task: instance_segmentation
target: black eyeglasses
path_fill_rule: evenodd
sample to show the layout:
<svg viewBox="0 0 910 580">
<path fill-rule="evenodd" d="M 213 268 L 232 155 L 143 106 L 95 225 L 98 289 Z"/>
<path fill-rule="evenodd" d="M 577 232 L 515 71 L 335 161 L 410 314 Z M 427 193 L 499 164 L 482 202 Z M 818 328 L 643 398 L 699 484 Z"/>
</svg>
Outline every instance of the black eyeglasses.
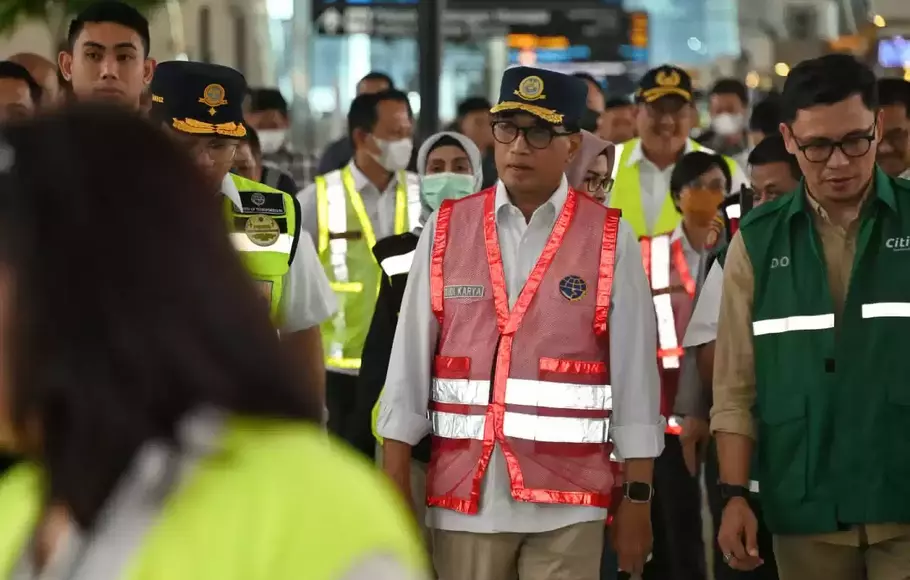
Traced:
<svg viewBox="0 0 910 580">
<path fill-rule="evenodd" d="M 585 182 L 588 193 L 603 193 L 605 194 L 610 193 L 614 184 L 614 179 L 609 176 L 602 177 L 593 175 L 586 178 Z"/>
<path fill-rule="evenodd" d="M 875 139 L 876 121 L 865 135 L 851 136 L 838 141 L 824 139 L 805 144 L 801 143 L 793 133 L 792 127 L 788 127 L 799 150 L 808 161 L 815 163 L 823 163 L 828 161 L 837 148 L 848 158 L 857 158 L 864 156 L 869 152 Z"/>
<path fill-rule="evenodd" d="M 493 135 L 496 141 L 503 144 L 511 144 L 518 138 L 519 134 L 523 135 L 525 140 L 529 146 L 535 149 L 543 149 L 547 148 L 555 137 L 564 137 L 572 135 L 574 133 L 563 132 L 559 132 L 545 126 L 535 125 L 527 127 L 519 127 L 515 123 L 508 121 L 498 121 L 492 123 Z"/>
</svg>

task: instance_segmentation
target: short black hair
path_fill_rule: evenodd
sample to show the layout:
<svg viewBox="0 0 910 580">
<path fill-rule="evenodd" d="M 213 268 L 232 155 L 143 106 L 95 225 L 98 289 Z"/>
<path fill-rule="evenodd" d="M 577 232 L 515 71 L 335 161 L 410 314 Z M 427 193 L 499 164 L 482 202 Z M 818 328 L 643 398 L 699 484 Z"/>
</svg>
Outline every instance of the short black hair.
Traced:
<svg viewBox="0 0 910 580">
<path fill-rule="evenodd" d="M 371 71 L 359 80 L 357 84 L 358 86 L 362 83 L 366 81 L 376 81 L 385 82 L 388 86 L 390 90 L 395 88 L 395 84 L 391 77 L 387 74 L 382 72 L 376 71 Z"/>
<path fill-rule="evenodd" d="M 605 106 L 605 110 L 608 110 L 617 108 L 621 108 L 634 105 L 634 104 L 629 98 L 625 97 L 612 97 L 606 101 Z"/>
<path fill-rule="evenodd" d="M 593 84 L 598 87 L 602 89 L 601 83 L 592 75 L 588 73 L 584 72 L 577 72 L 572 74 L 572 76 L 583 80 Z"/>
<path fill-rule="evenodd" d="M 68 31 L 68 44 L 70 52 L 74 50 L 76 40 L 87 23 L 114 23 L 131 29 L 139 35 L 144 45 L 144 55 L 147 59 L 150 52 L 150 39 L 149 22 L 137 9 L 126 3 L 114 0 L 101 0 L 87 7 L 75 18 L 71 21 Z"/>
<path fill-rule="evenodd" d="M 855 95 L 860 95 L 863 103 L 869 110 L 875 111 L 878 107 L 877 79 L 872 69 L 852 56 L 845 54 L 829 54 L 820 57 L 803 61 L 790 70 L 785 82 L 783 91 L 780 98 L 782 121 L 786 123 L 792 123 L 800 110 L 819 105 L 829 105 L 841 102 Z"/>
<path fill-rule="evenodd" d="M 41 464 L 50 497 L 66 505 L 82 531 L 90 529 L 140 449 L 152 441 L 174 442 L 181 419 L 202 407 L 215 408 L 232 415 L 319 421 L 323 408 L 283 352 L 263 298 L 228 240 L 228 228 L 214 195 L 198 195 L 211 187 L 190 157 L 159 128 L 131 112 L 103 106 L 78 105 L 2 128 L 3 139 L 15 153 L 12 167 L 0 173 L 0 261 L 15 273 L 9 337 L 11 342 L 10 418 L 15 435 L 28 438 L 33 420 L 41 427 L 41 439 L 26 442 L 25 453 Z M 109 232 L 98 224 L 129 224 L 111 245 Z M 179 206 L 162 230 L 160 216 Z"/>
<path fill-rule="evenodd" d="M 274 110 L 278 111 L 287 118 L 289 110 L 288 103 L 278 88 L 265 88 L 261 87 L 248 91 L 251 97 L 250 104 L 250 111 L 255 112 Z"/>
<path fill-rule="evenodd" d="M 756 145 L 749 155 L 747 162 L 749 166 L 759 166 L 774 163 L 786 163 L 788 166 L 793 177 L 798 180 L 802 178 L 802 172 L 799 166 L 797 158 L 787 151 L 783 137 L 779 134 L 766 138 Z"/>
<path fill-rule="evenodd" d="M 780 97 L 776 95 L 772 95 L 767 97 L 754 106 L 749 121 L 749 130 L 755 132 L 760 132 L 766 135 L 773 135 L 779 132 L 779 126 L 782 120 L 780 101 Z"/>
<path fill-rule="evenodd" d="M 670 190 L 674 203 L 678 205 L 679 197 L 682 191 L 687 185 L 716 166 L 721 170 L 725 178 L 726 184 L 725 193 L 729 194 L 732 187 L 732 175 L 726 160 L 722 155 L 700 151 L 693 151 L 683 156 L 676 164 L 671 174 L 670 185 Z"/>
<path fill-rule="evenodd" d="M 484 97 L 476 96 L 474 97 L 468 97 L 460 102 L 457 107 L 457 117 L 460 119 L 473 112 L 482 111 L 489 112 L 492 107 L 492 105 L 488 99 Z"/>
<path fill-rule="evenodd" d="M 348 128 L 348 137 L 353 146 L 354 141 L 353 137 L 354 131 L 358 129 L 368 132 L 372 132 L 378 120 L 379 105 L 385 101 L 395 101 L 405 103 L 410 115 L 413 119 L 413 114 L 408 97 L 404 92 L 395 89 L 379 92 L 380 93 L 358 95 L 352 102 L 347 116 Z"/>
<path fill-rule="evenodd" d="M 744 83 L 736 79 L 730 78 L 725 78 L 717 81 L 710 90 L 709 95 L 731 94 L 737 96 L 743 105 L 747 106 L 749 103 L 748 90 Z"/>
<path fill-rule="evenodd" d="M 43 90 L 26 68 L 16 63 L 9 61 L 0 61 L 0 78 L 20 80 L 28 86 L 31 99 L 35 105 L 40 103 L 42 96 Z"/>
<path fill-rule="evenodd" d="M 248 142 L 251 151 L 256 158 L 262 158 L 261 143 L 257 131 L 253 127 L 246 125 L 247 134 L 244 139 Z"/>
<path fill-rule="evenodd" d="M 907 117 L 910 118 L 910 82 L 900 78 L 890 78 L 883 78 L 878 80 L 879 106 L 898 105 L 903 106 Z"/>
</svg>

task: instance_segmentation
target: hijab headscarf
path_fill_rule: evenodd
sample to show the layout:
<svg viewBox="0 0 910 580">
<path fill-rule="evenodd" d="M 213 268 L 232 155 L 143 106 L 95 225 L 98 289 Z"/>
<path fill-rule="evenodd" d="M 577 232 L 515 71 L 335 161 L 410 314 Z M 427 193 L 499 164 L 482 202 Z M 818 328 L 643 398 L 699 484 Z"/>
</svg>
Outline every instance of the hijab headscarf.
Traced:
<svg viewBox="0 0 910 580">
<path fill-rule="evenodd" d="M 427 158 L 437 142 L 446 137 L 453 139 L 458 142 L 467 155 L 473 171 L 474 185 L 475 191 L 481 191 L 483 182 L 482 154 L 471 139 L 459 133 L 450 131 L 444 131 L 434 134 L 425 140 L 418 151 L 417 160 L 417 170 L 420 177 L 426 176 L 427 164 Z M 421 191 L 422 212 L 420 218 L 421 228 L 433 210 L 426 202 Z"/>
<path fill-rule="evenodd" d="M 611 168 L 614 162 L 615 150 L 615 144 L 600 138 L 590 132 L 582 130 L 582 145 L 575 158 L 569 165 L 566 170 L 566 174 L 568 183 L 572 188 L 579 189 L 583 188 L 587 171 L 593 161 L 601 154 L 606 152 L 608 164 Z"/>
</svg>

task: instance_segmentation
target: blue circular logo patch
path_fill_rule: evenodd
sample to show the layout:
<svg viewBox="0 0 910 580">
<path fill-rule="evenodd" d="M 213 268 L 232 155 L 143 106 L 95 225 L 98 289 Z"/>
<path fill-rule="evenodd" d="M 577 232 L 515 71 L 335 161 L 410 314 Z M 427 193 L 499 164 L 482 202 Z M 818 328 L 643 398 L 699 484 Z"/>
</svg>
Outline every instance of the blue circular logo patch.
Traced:
<svg viewBox="0 0 910 580">
<path fill-rule="evenodd" d="M 563 297 L 570 301 L 577 301 L 583 298 L 586 294 L 587 288 L 587 284 L 581 277 L 574 275 L 570 275 L 563 278 L 559 283 L 559 290 Z"/>
</svg>

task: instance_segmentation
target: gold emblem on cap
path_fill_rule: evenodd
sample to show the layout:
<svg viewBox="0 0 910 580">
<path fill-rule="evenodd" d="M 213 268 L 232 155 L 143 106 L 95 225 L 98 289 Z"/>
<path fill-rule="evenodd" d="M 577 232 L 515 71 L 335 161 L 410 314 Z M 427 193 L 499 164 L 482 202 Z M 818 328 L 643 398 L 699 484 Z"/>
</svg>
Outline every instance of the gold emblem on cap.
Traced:
<svg viewBox="0 0 910 580">
<path fill-rule="evenodd" d="M 547 98 L 545 94 L 543 94 L 544 86 L 543 80 L 537 76 L 529 76 L 522 80 L 514 94 L 527 101 L 533 101 Z"/>
<path fill-rule="evenodd" d="M 245 225 L 245 233 L 252 243 L 261 247 L 267 247 L 275 244 L 280 236 L 280 229 L 277 222 L 272 217 L 261 215 L 257 215 L 249 218 Z"/>
<path fill-rule="evenodd" d="M 655 82 L 662 87 L 678 87 L 681 82 L 681 78 L 678 72 L 672 69 L 670 72 L 662 71 L 658 71 L 655 76 Z"/>
<path fill-rule="evenodd" d="M 225 98 L 225 91 L 224 87 L 218 84 L 210 84 L 205 88 L 203 96 L 197 101 L 210 107 L 208 112 L 213 117 L 216 113 L 216 107 L 222 106 L 228 104 L 228 102 Z"/>
</svg>

